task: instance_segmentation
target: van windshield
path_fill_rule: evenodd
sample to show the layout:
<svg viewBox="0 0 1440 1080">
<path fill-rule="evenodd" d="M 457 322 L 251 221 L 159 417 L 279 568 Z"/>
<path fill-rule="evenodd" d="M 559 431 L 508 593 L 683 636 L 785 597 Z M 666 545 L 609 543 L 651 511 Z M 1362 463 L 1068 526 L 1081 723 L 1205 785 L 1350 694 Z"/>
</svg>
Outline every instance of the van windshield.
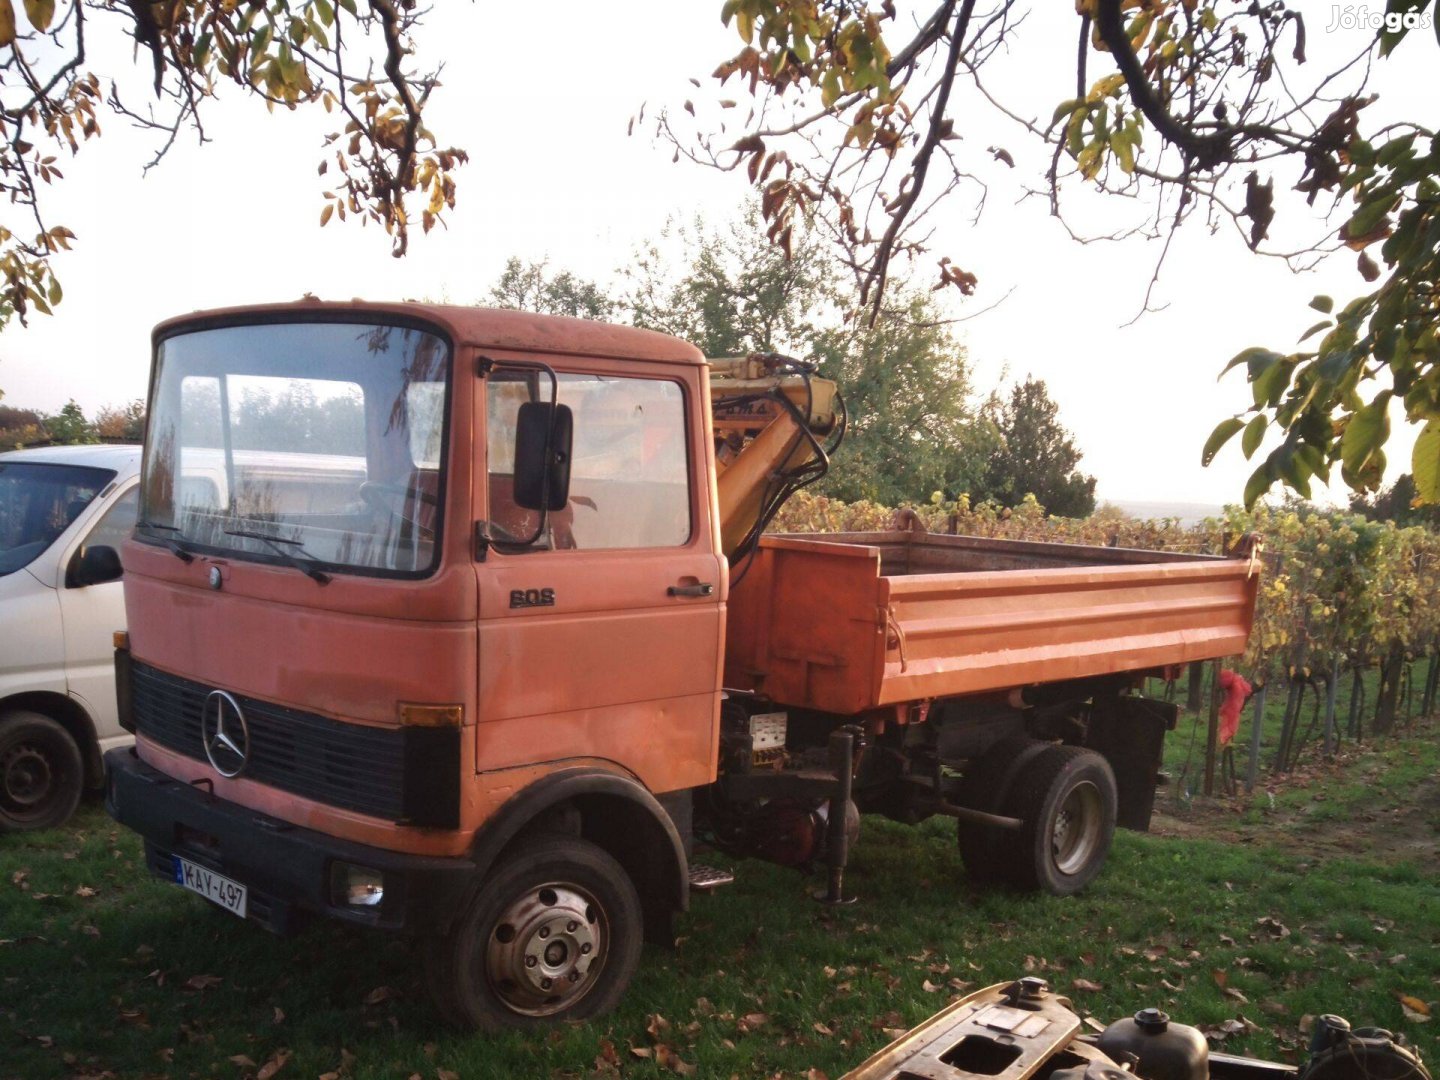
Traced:
<svg viewBox="0 0 1440 1080">
<path fill-rule="evenodd" d="M 20 570 L 42 554 L 78 517 L 116 475 L 114 470 L 58 464 L 0 460 L 0 577 Z"/>
<path fill-rule="evenodd" d="M 432 571 L 438 554 L 449 361 L 449 345 L 433 333 L 401 325 L 314 322 L 250 324 L 181 333 L 158 346 L 142 486 L 139 537 L 194 550 L 221 552 L 265 562 L 410 577 Z"/>
</svg>

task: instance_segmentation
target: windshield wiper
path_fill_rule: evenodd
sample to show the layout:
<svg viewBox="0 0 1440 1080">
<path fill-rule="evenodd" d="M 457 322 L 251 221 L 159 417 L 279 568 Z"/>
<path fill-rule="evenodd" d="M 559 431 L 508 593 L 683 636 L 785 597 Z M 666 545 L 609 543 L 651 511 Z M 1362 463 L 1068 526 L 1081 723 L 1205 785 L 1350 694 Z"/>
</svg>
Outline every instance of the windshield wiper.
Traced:
<svg viewBox="0 0 1440 1080">
<path fill-rule="evenodd" d="M 194 560 L 194 555 L 182 545 L 181 541 L 185 540 L 182 530 L 172 525 L 165 525 L 144 520 L 136 521 L 137 528 L 153 530 L 160 530 L 176 533 L 178 538 L 159 536 L 153 537 L 161 542 L 177 557 L 187 564 Z"/>
<path fill-rule="evenodd" d="M 258 540 L 268 544 L 275 553 L 287 564 L 303 573 L 319 584 L 324 585 L 330 580 L 330 576 L 318 568 L 319 560 L 305 552 L 302 542 L 294 539 L 274 536 L 259 532 L 244 530 L 224 530 L 225 535 Z M 296 557 L 281 545 L 289 545 L 299 549 L 309 562 Z"/>
</svg>

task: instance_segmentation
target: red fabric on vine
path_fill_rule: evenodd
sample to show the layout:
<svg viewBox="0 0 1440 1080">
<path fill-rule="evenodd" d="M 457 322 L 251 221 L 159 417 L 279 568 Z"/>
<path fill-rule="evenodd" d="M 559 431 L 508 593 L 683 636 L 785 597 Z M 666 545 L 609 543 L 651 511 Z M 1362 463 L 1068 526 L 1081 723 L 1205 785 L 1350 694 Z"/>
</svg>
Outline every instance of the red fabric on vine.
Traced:
<svg viewBox="0 0 1440 1080">
<path fill-rule="evenodd" d="M 1243 705 L 1252 692 L 1251 684 L 1236 673 L 1223 668 L 1219 673 L 1220 685 L 1224 697 L 1219 710 L 1219 745 L 1224 746 L 1231 742 L 1238 730 Z"/>
</svg>

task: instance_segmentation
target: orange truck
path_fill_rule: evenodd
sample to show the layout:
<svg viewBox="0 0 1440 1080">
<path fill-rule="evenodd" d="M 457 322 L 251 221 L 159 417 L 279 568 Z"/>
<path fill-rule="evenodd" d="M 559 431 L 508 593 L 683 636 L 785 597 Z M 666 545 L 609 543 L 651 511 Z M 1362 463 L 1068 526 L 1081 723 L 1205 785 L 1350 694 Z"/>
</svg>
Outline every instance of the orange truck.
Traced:
<svg viewBox="0 0 1440 1080">
<path fill-rule="evenodd" d="M 416 937 L 439 1009 L 461 1027 L 500 1028 L 597 1015 L 616 1004 L 637 967 L 643 940 L 666 941 L 692 890 L 724 883 L 731 873 L 691 862 L 696 840 L 727 861 L 750 855 L 825 873 L 824 900 L 844 902 L 844 865 L 863 811 L 908 821 L 952 816 L 968 873 L 1015 887 L 1073 894 L 1102 868 L 1115 826 L 1148 826 L 1162 741 L 1176 710 L 1135 693 L 1146 672 L 1242 651 L 1253 616 L 1254 552 L 1223 558 L 896 532 L 803 538 L 765 534 L 784 498 L 823 473 L 846 418 L 838 389 L 804 364 L 771 355 L 708 361 L 690 344 L 652 332 L 532 314 L 428 305 L 306 302 L 184 315 L 156 328 L 138 526 L 123 548 L 128 631 L 115 635 L 119 709 L 136 745 L 107 755 L 109 814 L 143 836 L 149 870 L 278 933 L 315 914 Z"/>
</svg>

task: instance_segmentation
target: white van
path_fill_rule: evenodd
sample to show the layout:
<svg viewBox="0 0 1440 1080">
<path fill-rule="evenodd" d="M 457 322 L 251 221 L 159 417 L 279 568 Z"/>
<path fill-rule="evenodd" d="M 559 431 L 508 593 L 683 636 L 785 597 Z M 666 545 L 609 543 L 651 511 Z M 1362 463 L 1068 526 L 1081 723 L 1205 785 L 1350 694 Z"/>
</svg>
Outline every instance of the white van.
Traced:
<svg viewBox="0 0 1440 1080">
<path fill-rule="evenodd" d="M 0 453 L 0 831 L 55 827 L 70 818 L 84 789 L 102 785 L 102 752 L 133 740 L 117 723 L 112 634 L 126 626 L 117 549 L 136 524 L 140 446 L 59 446 Z"/>
</svg>

